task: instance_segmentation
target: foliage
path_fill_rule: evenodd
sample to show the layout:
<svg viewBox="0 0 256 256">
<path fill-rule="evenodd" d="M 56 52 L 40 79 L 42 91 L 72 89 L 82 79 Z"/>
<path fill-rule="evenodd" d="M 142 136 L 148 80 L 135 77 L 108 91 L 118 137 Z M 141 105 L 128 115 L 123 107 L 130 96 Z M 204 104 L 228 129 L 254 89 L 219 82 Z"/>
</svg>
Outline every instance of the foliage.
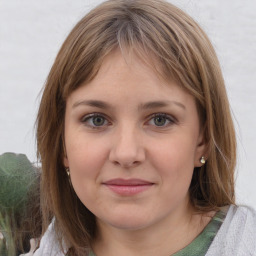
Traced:
<svg viewBox="0 0 256 256">
<path fill-rule="evenodd" d="M 31 230 L 31 226 L 29 222 L 33 223 L 31 212 L 36 208 L 37 214 L 39 210 L 39 185 L 40 171 L 28 159 L 24 154 L 5 153 L 0 156 L 0 230 L 4 237 L 4 239 L 0 239 L 0 255 L 16 256 L 18 252 L 23 252 L 25 241 L 29 239 L 28 237 Z"/>
</svg>

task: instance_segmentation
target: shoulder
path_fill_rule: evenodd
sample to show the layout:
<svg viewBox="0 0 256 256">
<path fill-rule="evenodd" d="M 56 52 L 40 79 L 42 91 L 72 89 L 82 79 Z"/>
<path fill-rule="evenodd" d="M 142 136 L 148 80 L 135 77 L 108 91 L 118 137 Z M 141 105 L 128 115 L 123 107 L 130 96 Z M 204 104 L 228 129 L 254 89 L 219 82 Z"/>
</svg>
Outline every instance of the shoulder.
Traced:
<svg viewBox="0 0 256 256">
<path fill-rule="evenodd" d="M 224 224 L 224 231 L 226 230 L 230 232 L 236 231 L 235 232 L 236 234 L 245 236 L 246 235 L 252 232 L 253 232 L 254 236 L 253 236 L 255 239 L 256 235 L 256 212 L 253 208 L 246 206 L 237 206 L 231 205 L 228 210 L 226 218 L 223 224 Z"/>
<path fill-rule="evenodd" d="M 234 255 L 241 256 L 256 255 L 256 211 L 250 207 L 242 206 L 238 206 L 230 205 L 226 217 L 220 229 L 212 243 L 206 255 L 208 256 L 215 255 Z"/>
<path fill-rule="evenodd" d="M 47 230 L 42 237 L 39 248 L 34 252 L 33 256 L 45 256 L 43 255 L 52 256 L 65 256 L 65 253 L 63 253 L 59 245 L 59 243 L 55 233 L 54 226 L 54 220 L 49 226 Z"/>
<path fill-rule="evenodd" d="M 249 230 L 244 228 L 250 228 L 251 226 L 251 229 L 255 230 L 256 226 L 256 212 L 253 208 L 246 206 L 239 206 L 231 205 L 228 210 L 226 218 L 224 222 L 226 224 L 223 226 L 227 226 L 231 229 L 236 227 L 240 225 L 239 230 L 241 232 L 246 232 Z M 241 226 L 241 225 L 243 225 L 243 229 Z"/>
</svg>

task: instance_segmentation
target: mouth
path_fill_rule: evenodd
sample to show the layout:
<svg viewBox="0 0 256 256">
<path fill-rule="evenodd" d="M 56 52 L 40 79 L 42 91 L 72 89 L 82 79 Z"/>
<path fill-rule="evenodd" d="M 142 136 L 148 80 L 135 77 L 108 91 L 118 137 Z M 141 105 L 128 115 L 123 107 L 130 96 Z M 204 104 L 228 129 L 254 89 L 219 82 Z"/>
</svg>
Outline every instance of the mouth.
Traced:
<svg viewBox="0 0 256 256">
<path fill-rule="evenodd" d="M 139 179 L 114 179 L 102 183 L 105 186 L 113 192 L 119 195 L 126 196 L 130 196 L 138 194 L 143 192 L 153 187 L 154 183 L 147 181 Z"/>
</svg>

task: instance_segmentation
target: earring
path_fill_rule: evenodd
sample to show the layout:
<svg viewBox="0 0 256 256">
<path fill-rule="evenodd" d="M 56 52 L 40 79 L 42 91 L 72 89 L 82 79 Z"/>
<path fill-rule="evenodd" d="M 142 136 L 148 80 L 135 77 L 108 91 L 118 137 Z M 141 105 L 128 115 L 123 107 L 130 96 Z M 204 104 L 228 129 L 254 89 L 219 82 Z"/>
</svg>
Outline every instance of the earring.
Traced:
<svg viewBox="0 0 256 256">
<path fill-rule="evenodd" d="M 200 159 L 200 163 L 205 164 L 206 162 L 205 157 L 203 155 Z"/>
<path fill-rule="evenodd" d="M 69 183 L 72 188 L 72 184 L 70 176 L 70 170 L 67 166 L 67 168 L 65 168 L 68 178 Z"/>
</svg>

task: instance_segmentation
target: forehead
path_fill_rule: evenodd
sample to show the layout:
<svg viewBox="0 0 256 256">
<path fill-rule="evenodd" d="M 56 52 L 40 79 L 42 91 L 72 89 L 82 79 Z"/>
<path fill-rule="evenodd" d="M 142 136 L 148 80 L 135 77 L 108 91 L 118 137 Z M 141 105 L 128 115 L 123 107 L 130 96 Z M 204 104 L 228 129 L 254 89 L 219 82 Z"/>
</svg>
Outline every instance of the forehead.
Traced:
<svg viewBox="0 0 256 256">
<path fill-rule="evenodd" d="M 171 100 L 175 101 L 188 102 L 188 98 L 193 98 L 184 89 L 172 80 L 166 81 L 152 66 L 157 64 L 148 63 L 151 59 L 147 61 L 133 54 L 128 55 L 124 55 L 119 51 L 115 51 L 105 57 L 95 77 L 90 82 L 82 84 L 79 88 L 70 95 L 73 101 L 81 101 L 84 99 L 90 100 L 91 99 L 96 99 L 106 101 L 123 103 L 122 101 L 139 104 L 144 101 L 167 101 Z"/>
<path fill-rule="evenodd" d="M 90 80 L 85 82 L 81 84 L 82 86 L 89 84 L 93 81 L 101 79 L 106 80 L 106 76 L 115 74 L 115 78 L 123 72 L 128 71 L 132 72 L 133 74 L 137 74 L 136 78 L 140 77 L 149 78 L 156 83 L 164 85 L 169 84 L 175 84 L 179 86 L 185 90 L 184 86 L 181 85 L 174 76 L 171 75 L 172 72 L 170 67 L 165 67 L 164 63 L 161 62 L 158 57 L 147 51 L 138 46 L 130 48 L 128 47 L 115 48 L 106 55 L 99 59 L 95 66 L 94 75 Z M 167 74 L 166 69 L 170 72 Z M 128 79 L 132 79 L 129 75 Z"/>
</svg>

